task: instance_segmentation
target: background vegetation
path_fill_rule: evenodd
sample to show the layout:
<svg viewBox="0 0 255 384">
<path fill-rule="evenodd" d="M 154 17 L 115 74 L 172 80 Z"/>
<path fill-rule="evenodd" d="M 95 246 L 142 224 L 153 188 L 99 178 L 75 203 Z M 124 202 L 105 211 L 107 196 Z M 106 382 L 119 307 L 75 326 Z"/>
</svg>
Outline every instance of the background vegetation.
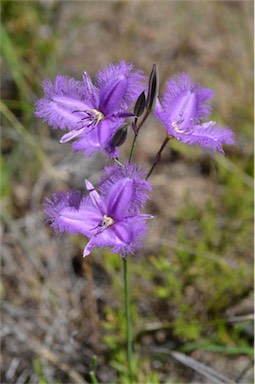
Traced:
<svg viewBox="0 0 255 384">
<path fill-rule="evenodd" d="M 73 155 L 70 146 L 58 144 L 59 133 L 33 117 L 33 102 L 43 94 L 40 84 L 45 77 L 55 78 L 61 72 L 80 79 L 84 69 L 93 75 L 107 64 L 121 60 L 132 61 L 149 75 L 153 63 L 158 63 L 162 87 L 165 79 L 183 70 L 216 93 L 214 119 L 232 128 L 237 138 L 237 146 L 227 148 L 225 157 L 175 143 L 166 150 L 160 165 L 152 178 L 153 196 L 146 210 L 155 215 L 145 246 L 130 262 L 135 357 L 134 366 L 136 383 L 207 383 L 252 382 L 253 306 L 253 4 L 249 1 L 139 1 L 76 1 L 2 1 L 1 28 L 2 64 L 2 146 L 1 167 L 2 261 L 1 297 L 2 303 L 2 383 L 77 383 L 92 382 L 89 372 L 93 367 L 93 355 L 97 356 L 96 376 L 100 383 L 126 383 L 125 327 L 123 309 L 123 282 L 120 256 L 97 250 L 84 261 L 81 256 L 85 241 L 83 237 L 57 236 L 44 224 L 42 207 L 44 197 L 59 189 L 84 188 L 83 181 L 85 177 L 96 183 L 101 169 L 107 162 L 103 155 L 87 160 L 81 155 Z M 148 169 L 164 137 L 164 130 L 153 118 L 144 128 L 134 158 L 144 167 Z M 130 149 L 128 142 L 123 149 L 123 160 Z"/>
</svg>

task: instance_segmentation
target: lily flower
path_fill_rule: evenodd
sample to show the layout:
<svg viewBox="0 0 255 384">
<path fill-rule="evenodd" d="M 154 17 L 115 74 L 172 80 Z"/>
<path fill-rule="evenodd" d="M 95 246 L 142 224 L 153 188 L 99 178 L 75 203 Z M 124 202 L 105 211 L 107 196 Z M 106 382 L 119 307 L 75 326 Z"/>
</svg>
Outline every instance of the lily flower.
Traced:
<svg viewBox="0 0 255 384">
<path fill-rule="evenodd" d="M 142 242 L 147 228 L 145 222 L 148 219 L 152 219 L 152 215 L 140 213 L 140 209 L 145 203 L 148 197 L 147 192 L 151 190 L 149 182 L 141 178 L 142 173 L 132 165 L 125 167 L 125 170 L 118 170 L 114 175 L 115 166 L 110 169 L 108 168 L 102 178 L 100 185 L 101 195 L 97 192 L 91 183 L 87 179 L 85 182 L 89 195 L 83 196 L 79 191 L 70 191 L 63 193 L 54 194 L 52 199 L 46 198 L 45 211 L 48 217 L 49 224 L 53 227 L 56 232 L 67 232 L 73 235 L 80 233 L 90 239 L 83 252 L 83 256 L 87 256 L 96 247 L 104 248 L 111 247 L 111 253 L 119 253 L 123 258 L 128 253 L 134 254 L 134 251 L 142 246 Z"/>
<path fill-rule="evenodd" d="M 208 148 L 214 151 L 224 152 L 222 145 L 227 144 L 231 145 L 235 143 L 234 135 L 232 131 L 226 127 L 220 128 L 219 124 L 213 121 L 201 122 L 209 118 L 212 108 L 211 100 L 214 92 L 195 83 L 186 73 L 182 73 L 169 80 L 166 84 L 166 89 L 161 100 L 157 100 L 156 106 L 154 111 L 155 116 L 162 122 L 166 129 L 169 136 L 189 145 L 199 145 L 204 148 Z"/>
<path fill-rule="evenodd" d="M 58 75 L 53 83 L 49 79 L 45 79 L 42 84 L 44 91 L 44 96 L 36 102 L 35 115 L 41 118 L 54 128 L 58 128 L 69 131 L 61 137 L 60 143 L 65 143 L 74 139 L 73 148 L 76 151 L 83 151 L 85 155 L 89 157 L 96 151 L 106 152 L 109 157 L 116 157 L 118 153 L 111 143 L 114 134 L 123 123 L 127 117 L 131 117 L 134 115 L 128 111 L 143 89 L 145 77 L 141 71 L 135 69 L 133 64 L 122 61 L 117 64 L 110 64 L 102 71 L 97 74 L 95 83 L 94 85 L 88 73 L 84 72 L 83 77 L 83 81 L 78 81 L 63 75 Z"/>
</svg>

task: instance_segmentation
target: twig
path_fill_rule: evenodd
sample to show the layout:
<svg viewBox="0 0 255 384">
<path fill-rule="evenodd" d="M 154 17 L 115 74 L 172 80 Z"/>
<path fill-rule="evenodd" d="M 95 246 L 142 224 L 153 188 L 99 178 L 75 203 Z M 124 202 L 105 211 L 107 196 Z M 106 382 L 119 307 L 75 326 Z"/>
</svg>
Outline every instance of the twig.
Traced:
<svg viewBox="0 0 255 384">
<path fill-rule="evenodd" d="M 179 352 L 171 351 L 168 350 L 164 348 L 160 348 L 155 351 L 158 353 L 166 355 L 169 355 L 179 362 L 191 368 L 202 375 L 208 378 L 212 383 L 219 384 L 230 384 L 234 383 L 234 381 L 223 375 L 219 373 L 213 369 L 199 362 L 194 359 Z"/>
</svg>

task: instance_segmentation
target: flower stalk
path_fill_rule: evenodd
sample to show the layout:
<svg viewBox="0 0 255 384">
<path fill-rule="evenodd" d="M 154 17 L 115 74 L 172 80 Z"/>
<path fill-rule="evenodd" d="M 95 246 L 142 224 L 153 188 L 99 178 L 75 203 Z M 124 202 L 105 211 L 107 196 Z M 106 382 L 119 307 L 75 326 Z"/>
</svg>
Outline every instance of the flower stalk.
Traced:
<svg viewBox="0 0 255 384">
<path fill-rule="evenodd" d="M 162 145 L 161 146 L 161 147 L 156 156 L 153 164 L 151 168 L 146 177 L 146 181 L 149 178 L 158 162 L 160 161 L 161 157 L 161 155 L 164 149 L 168 143 L 170 139 L 174 138 L 170 136 L 167 136 L 164 141 Z"/>
<path fill-rule="evenodd" d="M 131 314 L 130 301 L 129 282 L 129 278 L 128 265 L 127 256 L 123 258 L 124 283 L 125 307 L 126 325 L 126 333 L 127 353 L 128 375 L 129 379 L 132 380 L 132 331 Z"/>
<path fill-rule="evenodd" d="M 97 357 L 95 354 L 92 359 L 92 368 L 90 372 L 89 373 L 89 374 L 92 384 L 98 384 L 98 383 L 95 372 L 96 372 L 96 369 Z"/>
<path fill-rule="evenodd" d="M 149 116 L 151 112 L 152 111 L 147 110 L 140 124 L 137 127 L 136 121 L 134 122 L 132 126 L 135 133 L 134 136 L 131 148 L 131 150 L 129 158 L 129 163 L 131 163 L 133 156 L 135 148 L 138 135 L 140 130 L 142 126 L 145 122 L 146 120 Z"/>
</svg>

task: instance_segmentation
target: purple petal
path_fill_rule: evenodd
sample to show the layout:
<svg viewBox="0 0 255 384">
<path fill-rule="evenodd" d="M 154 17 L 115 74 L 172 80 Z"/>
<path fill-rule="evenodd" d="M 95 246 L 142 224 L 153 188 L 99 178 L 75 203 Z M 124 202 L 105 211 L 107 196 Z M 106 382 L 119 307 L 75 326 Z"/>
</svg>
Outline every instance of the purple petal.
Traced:
<svg viewBox="0 0 255 384">
<path fill-rule="evenodd" d="M 114 112 L 118 110 L 121 104 L 123 96 L 124 96 L 127 85 L 127 79 L 122 75 L 117 77 L 107 84 L 102 90 L 100 95 L 100 99 L 99 110 L 103 112 L 105 116 L 110 116 L 114 114 Z"/>
<path fill-rule="evenodd" d="M 93 185 L 87 180 L 85 180 L 85 184 L 90 196 L 92 203 L 98 210 L 101 214 L 101 218 L 106 212 L 106 209 L 104 204 L 100 196 L 96 190 L 95 190 Z"/>
<path fill-rule="evenodd" d="M 186 113 L 189 117 L 189 119 L 191 118 L 198 121 L 202 119 L 206 119 L 210 115 L 212 107 L 211 100 L 215 93 L 211 90 L 200 86 L 200 84 L 196 83 L 185 73 L 180 73 L 179 75 L 175 76 L 166 83 L 166 91 L 162 99 L 162 105 L 166 113 L 171 117 L 171 121 L 178 121 L 178 110 L 184 114 Z"/>
<path fill-rule="evenodd" d="M 37 101 L 36 102 L 35 115 L 44 119 L 48 124 L 54 128 L 67 129 L 75 129 L 82 116 L 82 112 L 77 114 L 77 111 L 82 111 L 93 108 L 90 101 L 90 95 L 88 95 L 85 101 L 84 87 L 83 83 L 59 74 L 53 84 L 49 79 L 45 79 L 42 84 L 45 92 L 45 96 Z"/>
<path fill-rule="evenodd" d="M 80 128 L 82 129 L 72 130 L 69 132 L 63 135 L 60 140 L 60 143 L 65 143 L 79 136 L 83 133 L 84 133 L 85 129 L 86 128 Z"/>
<path fill-rule="evenodd" d="M 45 202 L 45 212 L 48 218 L 48 222 L 55 231 L 60 233 L 64 231 L 74 235 L 80 233 L 86 236 L 91 237 L 96 233 L 95 228 L 101 223 L 102 217 L 101 213 L 96 208 L 92 206 L 90 201 L 87 197 L 83 197 L 78 191 L 70 191 L 63 193 L 54 194 L 52 200 L 47 198 Z"/>
<path fill-rule="evenodd" d="M 99 188 L 103 196 L 107 196 L 113 185 L 115 185 L 118 181 L 123 179 L 128 178 L 133 181 L 133 190 L 132 201 L 130 202 L 128 214 L 135 212 L 139 209 L 144 208 L 145 204 L 148 199 L 148 194 L 152 189 L 150 184 L 145 178 L 147 171 L 143 170 L 135 164 L 126 163 L 122 168 L 116 164 L 110 166 L 106 166 L 100 180 Z"/>
<path fill-rule="evenodd" d="M 113 101 L 109 106 L 108 111 L 108 115 L 111 111 L 110 108 L 113 108 L 115 113 L 117 109 L 120 111 L 126 111 L 131 105 L 131 103 L 135 101 L 143 90 L 144 88 L 144 82 L 146 78 L 142 71 L 135 69 L 133 63 L 127 63 L 123 61 L 118 62 L 120 63 L 107 65 L 104 70 L 98 73 L 96 82 L 97 86 L 101 91 L 101 95 L 105 98 L 104 93 L 109 94 L 106 90 L 109 86 L 111 88 L 110 84 L 114 85 L 114 80 L 118 79 L 117 82 L 122 79 L 114 96 L 115 101 L 117 93 L 120 95 L 120 99 L 114 108 L 113 105 Z"/>
<path fill-rule="evenodd" d="M 93 107 L 97 109 L 98 109 L 97 107 L 99 103 L 99 94 L 98 89 L 94 86 L 88 73 L 86 72 L 83 73 L 84 92 L 85 95 L 89 95 L 91 101 L 91 105 L 95 106 Z"/>
<path fill-rule="evenodd" d="M 222 147 L 223 144 L 227 144 L 231 145 L 235 144 L 235 140 L 234 133 L 230 129 L 226 127 L 220 128 L 220 126 L 214 122 L 208 122 L 203 124 L 195 126 L 194 130 L 191 134 L 183 135 L 185 134 L 174 135 L 182 142 L 191 145 L 199 145 L 204 148 L 208 148 L 214 151 L 218 151 L 224 154 L 224 151 Z"/>
<path fill-rule="evenodd" d="M 85 257 L 89 255 L 93 249 L 97 246 L 97 242 L 95 242 L 96 237 L 92 237 L 89 241 L 84 249 L 83 253 L 83 257 Z"/>
<path fill-rule="evenodd" d="M 122 178 L 112 186 L 108 193 L 106 203 L 107 201 L 107 216 L 114 218 L 114 220 L 119 220 L 125 217 L 129 211 L 129 208 L 131 204 L 134 191 L 134 184 L 133 180 L 126 178 Z"/>
</svg>

